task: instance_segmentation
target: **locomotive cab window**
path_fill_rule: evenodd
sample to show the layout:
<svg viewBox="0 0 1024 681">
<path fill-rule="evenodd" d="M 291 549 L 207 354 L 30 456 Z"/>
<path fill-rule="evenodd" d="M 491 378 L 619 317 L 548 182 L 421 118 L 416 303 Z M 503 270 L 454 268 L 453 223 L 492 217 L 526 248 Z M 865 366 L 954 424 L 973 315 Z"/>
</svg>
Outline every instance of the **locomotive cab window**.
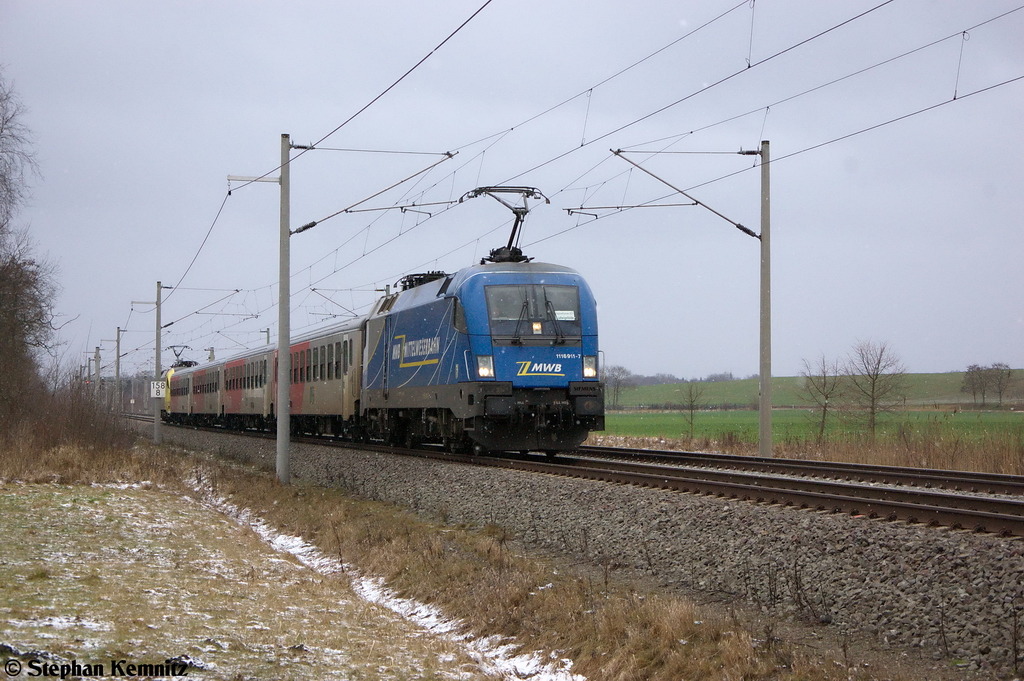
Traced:
<svg viewBox="0 0 1024 681">
<path fill-rule="evenodd" d="M 582 331 L 581 326 L 578 288 L 574 286 L 533 284 L 529 285 L 494 285 L 485 287 L 488 315 L 492 336 L 511 337 L 514 341 L 534 337 L 562 339 L 567 337 L 580 338 Z"/>
<path fill-rule="evenodd" d="M 453 298 L 453 316 L 452 323 L 455 330 L 461 333 L 468 333 L 468 329 L 466 320 L 465 311 L 458 298 Z"/>
</svg>

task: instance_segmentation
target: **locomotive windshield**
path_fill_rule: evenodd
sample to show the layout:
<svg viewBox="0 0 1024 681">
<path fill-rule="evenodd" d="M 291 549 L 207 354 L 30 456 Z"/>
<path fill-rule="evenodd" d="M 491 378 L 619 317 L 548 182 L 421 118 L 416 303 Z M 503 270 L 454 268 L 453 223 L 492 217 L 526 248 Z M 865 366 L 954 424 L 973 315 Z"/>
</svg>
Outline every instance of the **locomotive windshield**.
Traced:
<svg viewBox="0 0 1024 681">
<path fill-rule="evenodd" d="M 552 337 L 556 339 L 581 338 L 581 326 L 578 288 L 574 286 L 533 284 L 529 285 L 494 285 L 485 287 L 489 321 L 492 336 L 510 338 L 514 340 L 541 337 Z"/>
</svg>

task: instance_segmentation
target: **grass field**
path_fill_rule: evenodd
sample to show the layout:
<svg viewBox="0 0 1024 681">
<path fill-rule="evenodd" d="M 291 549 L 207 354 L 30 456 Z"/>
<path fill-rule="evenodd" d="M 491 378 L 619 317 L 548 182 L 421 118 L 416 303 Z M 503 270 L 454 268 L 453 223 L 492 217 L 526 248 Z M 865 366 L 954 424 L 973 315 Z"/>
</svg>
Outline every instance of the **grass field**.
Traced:
<svg viewBox="0 0 1024 681">
<path fill-rule="evenodd" d="M 960 391 L 963 382 L 963 372 L 925 374 L 907 374 L 906 406 L 933 407 L 937 405 L 973 405 L 972 395 Z M 757 404 L 759 391 L 757 378 L 742 380 L 697 384 L 704 390 L 700 402 L 712 406 L 731 405 L 752 406 Z M 688 384 L 666 384 L 625 388 L 618 399 L 621 407 L 635 407 L 645 405 L 682 404 L 685 399 Z M 802 392 L 804 379 L 800 377 L 774 377 L 772 381 L 773 404 L 777 407 L 799 406 L 810 406 L 808 399 Z M 1011 398 L 1020 401 L 1022 388 L 1018 384 Z M 998 398 L 994 395 L 988 395 L 988 406 L 995 406 Z M 1011 395 L 1006 395 L 1003 402 L 1008 402 Z"/>
<path fill-rule="evenodd" d="M 1010 411 L 976 412 L 972 411 L 899 411 L 881 416 L 878 436 L 891 437 L 906 429 L 919 433 L 937 429 L 947 434 L 975 441 L 994 436 L 1020 436 L 1024 430 L 1024 412 Z M 611 412 L 606 415 L 606 434 L 627 437 L 683 438 L 691 436 L 688 412 L 639 410 Z M 757 443 L 759 415 L 756 410 L 695 411 L 693 437 L 715 440 L 736 439 L 743 442 Z M 818 422 L 815 413 L 807 409 L 775 409 L 772 414 L 773 439 L 778 442 L 816 439 Z M 830 417 L 826 437 L 847 436 L 861 432 L 859 424 Z"/>
</svg>

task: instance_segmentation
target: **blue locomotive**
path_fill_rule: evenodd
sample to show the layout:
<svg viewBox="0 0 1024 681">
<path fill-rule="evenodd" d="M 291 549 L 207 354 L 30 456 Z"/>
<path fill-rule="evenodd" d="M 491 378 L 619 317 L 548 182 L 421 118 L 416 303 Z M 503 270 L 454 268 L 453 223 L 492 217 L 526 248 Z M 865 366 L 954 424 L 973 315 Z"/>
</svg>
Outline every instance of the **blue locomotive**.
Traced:
<svg viewBox="0 0 1024 681">
<path fill-rule="evenodd" d="M 363 371 L 362 410 L 369 436 L 410 443 L 432 441 L 460 446 L 471 443 L 478 450 L 542 450 L 550 453 L 577 448 L 591 430 L 604 429 L 603 387 L 599 380 L 596 305 L 588 285 L 576 271 L 561 266 L 530 262 L 508 249 L 499 249 L 486 261 L 453 274 L 429 273 L 403 279 L 404 290 L 379 301 L 365 323 L 365 365 Z"/>
</svg>

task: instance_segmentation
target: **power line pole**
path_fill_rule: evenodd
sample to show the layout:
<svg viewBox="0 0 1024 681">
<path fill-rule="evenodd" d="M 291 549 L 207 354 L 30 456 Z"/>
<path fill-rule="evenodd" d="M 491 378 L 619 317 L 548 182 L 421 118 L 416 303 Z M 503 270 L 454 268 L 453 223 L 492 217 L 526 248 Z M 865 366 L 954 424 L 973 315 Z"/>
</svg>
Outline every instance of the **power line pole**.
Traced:
<svg viewBox="0 0 1024 681">
<path fill-rule="evenodd" d="M 287 485 L 290 481 L 290 378 L 291 374 L 290 331 L 290 135 L 281 134 L 280 206 L 279 263 L 279 321 L 277 388 L 277 441 L 276 464 L 277 476 L 280 484 Z"/>
<path fill-rule="evenodd" d="M 116 399 L 117 404 L 115 413 L 121 414 L 123 410 L 123 403 L 121 391 L 120 364 L 120 341 L 122 329 L 117 326 L 116 341 L 115 379 Z"/>
<path fill-rule="evenodd" d="M 154 305 L 156 313 L 155 336 L 155 362 L 154 379 L 151 383 L 149 396 L 151 401 L 151 409 L 154 417 L 153 438 L 155 444 L 162 444 L 162 439 L 160 426 L 161 402 L 163 398 L 163 391 L 158 389 L 161 379 L 161 297 L 163 288 L 161 281 L 156 281 L 156 302 L 142 301 L 130 301 L 134 304 L 149 305 Z M 164 390 L 168 389 L 165 384 Z"/>
<path fill-rule="evenodd" d="M 101 342 L 115 342 L 115 374 L 112 392 L 107 390 L 108 395 L 113 395 L 112 399 L 108 400 L 114 408 L 115 414 L 119 414 L 123 411 L 120 375 L 120 346 L 121 328 L 118 326 L 115 340 L 107 339 L 101 339 Z M 116 401 L 116 405 L 112 403 Z"/>
<path fill-rule="evenodd" d="M 156 284 L 156 298 L 155 353 L 154 392 L 158 394 L 152 397 L 152 405 L 154 420 L 154 429 L 153 433 L 154 443 L 158 445 L 162 443 L 162 436 L 160 427 L 161 423 L 161 397 L 157 397 L 162 392 L 157 390 L 156 386 L 161 380 L 161 306 L 162 286 L 160 280 Z"/>
<path fill-rule="evenodd" d="M 770 263 L 770 189 L 769 144 L 768 140 L 762 140 L 760 151 L 762 195 L 761 200 L 761 232 L 760 313 L 760 357 L 759 380 L 760 389 L 759 406 L 759 456 L 764 457 L 772 457 L 772 441 L 771 346 L 771 286 Z"/>
</svg>

